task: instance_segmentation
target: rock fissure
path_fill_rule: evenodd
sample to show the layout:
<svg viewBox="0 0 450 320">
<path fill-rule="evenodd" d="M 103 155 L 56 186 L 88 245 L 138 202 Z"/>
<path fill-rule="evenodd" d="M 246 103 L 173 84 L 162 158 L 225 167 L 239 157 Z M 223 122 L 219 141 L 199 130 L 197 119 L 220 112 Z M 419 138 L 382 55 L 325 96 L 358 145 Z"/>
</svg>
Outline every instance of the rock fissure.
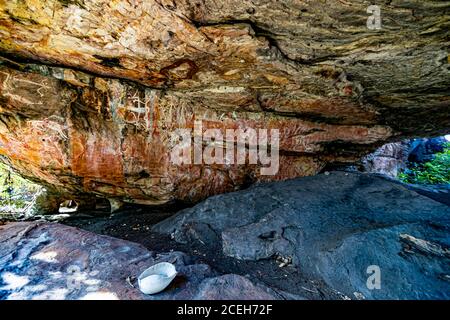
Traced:
<svg viewBox="0 0 450 320">
<path fill-rule="evenodd" d="M 444 134 L 450 127 L 449 101 L 448 42 L 444 28 L 447 23 L 448 3 L 425 2 L 380 4 L 383 15 L 383 29 L 374 31 L 367 29 L 367 1 L 342 2 L 334 0 L 320 2 L 268 1 L 232 1 L 226 4 L 215 1 L 137 1 L 132 5 L 125 0 L 109 3 L 103 0 L 89 0 L 66 3 L 37 1 L 32 5 L 27 2 L 9 1 L 0 5 L 0 52 L 1 56 L 0 119 L 0 152 L 2 159 L 20 173 L 58 192 L 73 197 L 90 195 L 143 204 L 159 204 L 173 201 L 196 202 L 212 195 L 232 191 L 254 182 L 286 179 L 317 174 L 327 167 L 353 163 L 385 142 L 412 136 Z M 203 120 L 203 129 L 275 129 L 280 131 L 280 167 L 274 176 L 263 176 L 258 173 L 261 165 L 173 165 L 170 154 L 177 145 L 173 135 L 177 129 L 192 128 L 195 120 Z M 148 176 L 135 179 L 144 170 Z"/>
</svg>

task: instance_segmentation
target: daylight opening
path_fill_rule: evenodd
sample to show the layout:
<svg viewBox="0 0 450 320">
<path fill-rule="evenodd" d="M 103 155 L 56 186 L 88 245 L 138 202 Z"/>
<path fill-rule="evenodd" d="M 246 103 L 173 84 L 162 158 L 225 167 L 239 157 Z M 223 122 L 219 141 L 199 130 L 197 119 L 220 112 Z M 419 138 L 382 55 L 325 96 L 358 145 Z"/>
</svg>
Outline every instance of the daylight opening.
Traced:
<svg viewBox="0 0 450 320">
<path fill-rule="evenodd" d="M 73 213 L 78 211 L 78 203 L 74 200 L 66 200 L 62 202 L 59 207 L 59 213 Z"/>
<path fill-rule="evenodd" d="M 0 162 L 0 218 L 16 218 L 23 217 L 31 208 L 35 200 L 37 195 L 42 189 L 42 187 L 23 178 L 6 165 Z"/>
<path fill-rule="evenodd" d="M 384 145 L 361 160 L 361 166 L 359 170 L 365 172 L 382 174 L 409 184 L 441 186 L 447 187 L 450 183 L 450 134 L 445 136 L 425 138 L 410 139 Z"/>
</svg>

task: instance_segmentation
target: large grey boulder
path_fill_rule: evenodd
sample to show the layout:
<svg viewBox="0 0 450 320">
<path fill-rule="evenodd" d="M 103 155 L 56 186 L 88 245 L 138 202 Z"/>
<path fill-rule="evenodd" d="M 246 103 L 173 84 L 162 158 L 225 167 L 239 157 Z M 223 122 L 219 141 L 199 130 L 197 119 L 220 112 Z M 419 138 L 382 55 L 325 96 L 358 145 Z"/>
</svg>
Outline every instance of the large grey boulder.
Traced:
<svg viewBox="0 0 450 320">
<path fill-rule="evenodd" d="M 212 248 L 221 248 L 225 254 L 239 259 L 256 260 L 274 257 L 291 257 L 294 265 L 313 277 L 321 278 L 334 289 L 354 298 L 381 299 L 450 299 L 450 207 L 407 188 L 401 184 L 381 177 L 355 173 L 333 172 L 325 174 L 282 182 L 258 185 L 243 191 L 212 197 L 192 208 L 185 210 L 153 227 L 154 231 L 169 234 L 179 242 L 197 241 Z"/>
<path fill-rule="evenodd" d="M 370 173 L 376 173 L 385 175 L 392 178 L 397 178 L 398 174 L 407 167 L 408 156 L 410 149 L 410 140 L 403 140 L 405 141 L 385 144 L 374 152 L 364 157 L 361 161 L 362 166 L 359 171 Z"/>
<path fill-rule="evenodd" d="M 157 205 L 177 200 L 194 203 L 215 194 L 233 191 L 254 181 L 279 180 L 316 174 L 326 165 L 352 164 L 379 145 L 404 138 L 447 134 L 450 127 L 448 18 L 450 10 L 450 1 L 315 0 L 57 0 L 50 2 L 46 0 L 1 1 L 0 74 L 0 125 L 1 161 L 35 182 L 75 197 L 87 195 L 111 199 L 113 211 L 121 202 Z M 178 151 L 177 134 L 179 129 L 193 129 L 196 120 L 202 120 L 202 130 L 213 129 L 225 136 L 227 129 L 279 129 L 280 169 L 275 175 L 262 176 L 259 165 L 229 165 L 229 159 L 210 164 L 178 166 L 170 156 Z M 202 148 L 230 145 L 231 140 L 202 144 Z M 188 141 L 199 135 L 190 130 Z"/>
</svg>

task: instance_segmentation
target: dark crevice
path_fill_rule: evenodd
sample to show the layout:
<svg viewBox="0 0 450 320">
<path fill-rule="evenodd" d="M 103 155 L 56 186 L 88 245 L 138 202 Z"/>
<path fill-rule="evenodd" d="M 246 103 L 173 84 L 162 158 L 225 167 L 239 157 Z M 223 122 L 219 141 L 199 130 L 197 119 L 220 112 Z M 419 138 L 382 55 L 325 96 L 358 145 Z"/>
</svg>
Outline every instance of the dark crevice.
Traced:
<svg viewBox="0 0 450 320">
<path fill-rule="evenodd" d="M 0 51 L 0 67 L 2 64 L 11 68 L 12 69 L 24 72 L 31 72 L 36 73 L 36 70 L 31 70 L 30 65 L 42 65 L 51 68 L 59 68 L 63 69 L 72 70 L 76 72 L 80 72 L 88 75 L 88 76 L 101 78 L 119 80 L 124 83 L 139 87 L 145 87 L 145 88 L 163 91 L 166 88 L 162 87 L 156 87 L 141 83 L 139 81 L 130 79 L 113 76 L 103 73 L 95 73 L 89 70 L 78 67 L 70 66 L 58 63 L 21 56 L 20 54 L 12 54 L 5 52 Z M 108 58 L 102 57 L 107 60 L 108 62 Z"/>
</svg>

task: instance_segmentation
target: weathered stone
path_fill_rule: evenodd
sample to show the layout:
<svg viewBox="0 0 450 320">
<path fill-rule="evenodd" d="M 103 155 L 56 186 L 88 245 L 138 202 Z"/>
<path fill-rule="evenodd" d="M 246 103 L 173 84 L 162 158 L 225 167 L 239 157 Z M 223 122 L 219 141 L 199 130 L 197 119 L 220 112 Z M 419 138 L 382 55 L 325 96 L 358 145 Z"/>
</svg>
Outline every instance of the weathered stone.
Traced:
<svg viewBox="0 0 450 320">
<path fill-rule="evenodd" d="M 350 144 L 365 146 L 387 139 L 393 132 L 386 126 L 338 125 L 254 112 L 241 112 L 238 119 L 233 118 L 233 112 L 227 113 L 191 101 L 188 93 L 164 93 L 150 89 L 141 90 L 135 87 L 108 79 L 106 92 L 93 88 L 82 88 L 78 91 L 54 79 L 33 73 L 24 73 L 4 68 L 10 86 L 3 87 L 2 94 L 7 97 L 20 88 L 27 101 L 36 101 L 25 109 L 22 104 L 9 103 L 3 106 L 3 124 L 0 128 L 0 152 L 8 156 L 4 160 L 23 175 L 57 190 L 62 194 L 82 195 L 93 194 L 118 200 L 148 204 L 160 204 L 173 200 L 196 201 L 213 194 L 233 191 L 249 182 L 288 178 L 314 174 L 321 170 L 328 161 L 335 161 L 332 153 L 325 144 L 335 141 L 345 141 Z M 280 130 L 280 168 L 275 176 L 260 176 L 261 165 L 236 165 L 206 164 L 178 165 L 173 163 L 170 157 L 175 145 L 174 134 L 177 128 L 193 128 L 195 118 L 204 119 L 204 128 L 229 129 L 264 128 Z M 353 161 L 358 158 L 353 150 L 346 155 L 344 150 L 336 161 Z M 52 95 L 57 93 L 60 97 L 52 104 L 44 97 L 48 93 Z M 50 89 L 36 90 L 36 83 L 45 83 Z M 41 105 L 45 105 L 49 109 L 39 117 Z M 136 97 L 142 97 L 146 102 L 141 106 Z M 147 111 L 143 114 L 132 111 L 137 108 Z M 17 107 L 21 107 L 20 113 L 22 117 L 16 118 Z M 109 100 L 108 104 L 102 104 L 105 99 Z"/>
<path fill-rule="evenodd" d="M 450 184 L 445 184 L 447 185 L 408 185 L 407 188 L 416 192 L 420 194 L 428 197 L 434 200 L 445 204 L 449 206 L 450 206 Z"/>
<path fill-rule="evenodd" d="M 442 152 L 447 141 L 444 137 L 438 137 L 434 138 L 424 138 L 420 139 L 404 140 L 400 142 L 386 144 L 379 148 L 374 152 L 364 157 L 360 160 L 358 169 L 363 172 L 383 174 L 392 178 L 396 178 L 398 174 L 409 167 L 432 160 L 436 153 Z M 350 166 L 349 169 L 354 169 L 356 166 Z"/>
<path fill-rule="evenodd" d="M 390 143 L 383 146 L 361 160 L 363 172 L 383 174 L 392 178 L 397 178 L 398 174 L 408 166 L 408 158 L 410 153 L 411 145 L 409 139 L 404 141 L 395 143 Z"/>
<path fill-rule="evenodd" d="M 367 8 L 373 2 L 361 0 L 292 1 L 240 1 L 125 1 L 88 0 L 72 1 L 14 0 L 0 2 L 0 49 L 1 53 L 0 86 L 0 152 L 2 159 L 22 174 L 40 183 L 70 195 L 91 194 L 137 203 L 158 204 L 174 200 L 197 201 L 211 195 L 235 190 L 256 181 L 275 180 L 317 174 L 328 164 L 352 163 L 384 142 L 405 137 L 445 133 L 450 127 L 448 88 L 450 84 L 448 57 L 448 3 L 433 1 L 393 1 L 381 5 L 382 29 L 376 30 L 367 29 Z M 263 128 L 280 130 L 280 171 L 274 176 L 260 176 L 259 166 L 207 165 L 175 166 L 168 157 L 175 144 L 172 132 L 178 128 L 192 128 L 195 119 L 204 119 L 204 128 Z"/>
<path fill-rule="evenodd" d="M 237 259 L 258 260 L 279 256 L 292 257 L 293 264 L 312 277 L 321 278 L 335 290 L 353 298 L 364 297 L 368 299 L 449 299 L 450 251 L 450 207 L 406 188 L 402 184 L 379 177 L 363 174 L 340 172 L 332 172 L 328 174 L 254 186 L 246 190 L 212 197 L 192 208 L 186 209 L 155 226 L 154 231 L 176 235 L 175 240 L 188 238 L 189 225 L 206 225 L 222 238 L 216 243 L 205 242 L 204 245 L 212 247 L 221 246 L 224 253 Z M 379 267 L 381 274 L 381 288 L 372 290 L 366 285 L 374 266 Z"/>
<path fill-rule="evenodd" d="M 444 145 L 449 142 L 443 137 L 437 137 L 435 138 L 416 139 L 411 142 L 411 151 L 408 158 L 409 161 L 415 163 L 422 163 L 433 160 L 435 154 L 444 150 Z"/>
<path fill-rule="evenodd" d="M 180 252 L 172 252 L 160 254 L 150 251 L 139 245 L 131 242 L 95 234 L 75 228 L 58 224 L 33 222 L 35 223 L 11 223 L 0 226 L 0 299 L 109 299 L 224 299 L 280 299 L 284 297 L 270 289 L 237 275 L 218 276 L 208 265 L 194 263 L 191 258 Z M 166 290 L 156 295 L 144 295 L 135 287 L 136 283 L 128 277 L 136 277 L 149 266 L 162 261 L 174 263 L 179 274 Z"/>
<path fill-rule="evenodd" d="M 60 195 L 53 192 L 45 189 L 41 189 L 35 196 L 32 203 L 33 204 L 29 207 L 26 214 L 31 216 L 37 214 L 57 214 L 59 211 L 60 205 L 63 201 L 60 196 Z"/>
</svg>

